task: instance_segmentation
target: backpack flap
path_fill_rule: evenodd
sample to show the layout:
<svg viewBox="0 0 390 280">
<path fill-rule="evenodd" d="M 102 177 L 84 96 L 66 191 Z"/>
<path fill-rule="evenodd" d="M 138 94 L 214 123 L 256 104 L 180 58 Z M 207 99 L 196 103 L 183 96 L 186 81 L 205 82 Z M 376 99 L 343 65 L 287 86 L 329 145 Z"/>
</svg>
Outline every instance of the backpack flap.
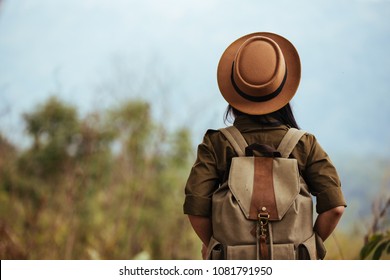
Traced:
<svg viewBox="0 0 390 280">
<path fill-rule="evenodd" d="M 292 205 L 299 194 L 300 190 L 300 185 L 298 165 L 296 159 L 280 158 L 276 158 L 273 162 L 273 178 L 274 188 L 276 200 L 276 204 L 278 208 L 278 219 L 281 220 Z"/>
<path fill-rule="evenodd" d="M 294 201 L 299 193 L 299 176 L 297 164 L 295 159 L 264 157 L 237 157 L 232 159 L 231 169 L 230 169 L 228 185 L 230 189 L 246 218 L 250 220 L 258 220 L 258 216 L 260 212 L 265 212 L 269 213 L 269 221 L 276 221 L 281 220 Z"/>
<path fill-rule="evenodd" d="M 254 157 L 234 157 L 232 161 L 229 173 L 228 185 L 233 195 L 240 207 L 246 218 L 249 219 L 249 213 L 252 195 L 253 190 L 254 172 L 253 167 L 253 163 Z"/>
</svg>

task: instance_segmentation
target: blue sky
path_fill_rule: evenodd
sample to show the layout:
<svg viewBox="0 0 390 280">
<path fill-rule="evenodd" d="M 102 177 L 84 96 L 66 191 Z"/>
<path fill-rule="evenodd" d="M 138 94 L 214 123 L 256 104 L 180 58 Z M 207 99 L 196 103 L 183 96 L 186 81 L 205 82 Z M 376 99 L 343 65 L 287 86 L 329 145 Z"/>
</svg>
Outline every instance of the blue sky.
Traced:
<svg viewBox="0 0 390 280">
<path fill-rule="evenodd" d="M 299 89 L 292 103 L 298 122 L 303 129 L 313 133 L 340 169 L 340 175 L 347 198 L 349 210 L 344 220 L 354 222 L 359 215 L 367 215 L 366 201 L 380 194 L 388 194 L 389 179 L 390 137 L 389 123 L 390 117 L 390 0 L 240 0 L 138 0 L 0 0 L 0 132 L 22 147 L 27 145 L 21 114 L 32 110 L 51 95 L 57 95 L 63 100 L 77 106 L 82 114 L 120 104 L 125 99 L 142 98 L 151 103 L 156 120 L 171 128 L 184 126 L 192 129 L 194 145 L 199 144 L 207 128 L 218 128 L 225 125 L 221 119 L 227 104 L 219 93 L 216 81 L 216 69 L 221 54 L 232 41 L 245 34 L 258 31 L 274 32 L 287 37 L 296 47 L 301 57 L 302 75 Z"/>
<path fill-rule="evenodd" d="M 150 0 L 56 0 L 3 0 L 0 7 L 0 130 L 8 135 L 13 142 L 21 142 L 23 129 L 20 114 L 30 110 L 53 94 L 79 107 L 81 112 L 103 109 L 126 98 L 144 98 L 153 103 L 155 118 L 166 121 L 170 127 L 187 126 L 193 130 L 195 141 L 200 141 L 206 129 L 223 127 L 222 117 L 226 104 L 218 92 L 216 81 L 216 68 L 221 54 L 232 41 L 245 34 L 258 31 L 268 31 L 281 34 L 294 43 L 300 53 L 302 65 L 302 77 L 299 90 L 292 103 L 299 123 L 305 129 L 317 135 L 322 145 L 332 153 L 380 150 L 381 154 L 390 155 L 390 133 L 386 128 L 390 119 L 390 55 L 390 0 L 319 0 L 274 1 L 250 0 L 237 1 L 221 0 L 170 0 L 166 1 Z"/>
</svg>

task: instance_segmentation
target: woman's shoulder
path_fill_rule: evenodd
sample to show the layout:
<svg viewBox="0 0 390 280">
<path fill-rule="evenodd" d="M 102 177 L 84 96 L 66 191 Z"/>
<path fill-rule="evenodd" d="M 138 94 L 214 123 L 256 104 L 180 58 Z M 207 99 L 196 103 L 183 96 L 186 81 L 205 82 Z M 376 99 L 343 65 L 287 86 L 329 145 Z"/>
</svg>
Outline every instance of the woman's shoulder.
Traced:
<svg viewBox="0 0 390 280">
<path fill-rule="evenodd" d="M 308 133 L 307 130 L 298 143 L 296 147 L 296 151 L 306 158 L 307 161 L 314 160 L 327 156 L 326 152 L 320 144 L 317 138 L 313 133 L 309 132 Z"/>
<path fill-rule="evenodd" d="M 307 145 L 313 145 L 317 143 L 317 139 L 315 135 L 309 131 L 303 129 L 304 133 L 305 132 L 302 137 L 301 140 L 303 142 Z"/>
<path fill-rule="evenodd" d="M 203 139 L 200 145 L 202 146 L 206 146 L 210 148 L 211 148 L 222 139 L 223 136 L 222 135 L 221 131 L 218 129 L 207 129 L 203 136 Z"/>
<path fill-rule="evenodd" d="M 227 127 L 223 127 L 225 128 L 213 129 L 207 129 L 204 135 L 204 138 L 214 139 L 218 139 L 218 140 L 224 137 L 222 131 L 224 129 L 229 128 Z"/>
</svg>

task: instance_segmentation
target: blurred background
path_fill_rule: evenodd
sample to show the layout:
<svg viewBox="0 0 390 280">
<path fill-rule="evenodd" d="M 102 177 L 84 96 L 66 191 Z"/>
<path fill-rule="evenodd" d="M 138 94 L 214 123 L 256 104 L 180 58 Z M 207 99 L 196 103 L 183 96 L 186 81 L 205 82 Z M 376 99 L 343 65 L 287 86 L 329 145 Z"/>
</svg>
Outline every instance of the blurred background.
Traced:
<svg viewBox="0 0 390 280">
<path fill-rule="evenodd" d="M 267 1 L 257 0 L 232 1 L 228 0 L 187 1 L 171 0 L 56 0 L 0 0 L 0 259 L 199 259 L 201 245 L 182 210 L 185 183 L 196 154 L 196 148 L 208 128 L 224 127 L 223 116 L 227 104 L 219 93 L 216 81 L 216 68 L 221 54 L 230 43 L 244 34 L 260 31 L 279 33 L 295 45 L 301 57 L 302 77 L 299 90 L 292 104 L 299 126 L 315 135 L 338 169 L 348 207 L 336 231 L 326 242 L 328 249 L 327 259 L 388 259 L 390 251 L 390 129 L 390 55 L 390 0 Z"/>
</svg>

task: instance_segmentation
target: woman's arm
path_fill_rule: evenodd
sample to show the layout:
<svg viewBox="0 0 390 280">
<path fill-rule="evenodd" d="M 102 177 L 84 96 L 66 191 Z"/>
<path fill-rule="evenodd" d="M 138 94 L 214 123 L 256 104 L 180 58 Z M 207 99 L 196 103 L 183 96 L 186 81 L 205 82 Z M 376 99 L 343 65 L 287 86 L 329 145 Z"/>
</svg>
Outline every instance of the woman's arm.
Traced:
<svg viewBox="0 0 390 280">
<path fill-rule="evenodd" d="M 206 247 L 209 245 L 209 242 L 212 235 L 212 226 L 211 219 L 208 217 L 198 216 L 192 215 L 188 215 L 188 217 L 193 228 L 196 233 Z"/>
<path fill-rule="evenodd" d="M 209 244 L 210 239 L 212 235 L 212 226 L 211 219 L 207 217 L 191 215 L 187 215 L 193 228 L 196 233 L 201 240 L 203 244 L 202 245 L 201 254 L 202 252 L 202 259 L 206 259 L 207 248 Z"/>
<path fill-rule="evenodd" d="M 327 239 L 334 230 L 338 223 L 344 211 L 345 207 L 343 206 L 338 206 L 322 213 L 318 215 L 314 226 L 314 230 L 321 238 L 324 242 Z"/>
</svg>

